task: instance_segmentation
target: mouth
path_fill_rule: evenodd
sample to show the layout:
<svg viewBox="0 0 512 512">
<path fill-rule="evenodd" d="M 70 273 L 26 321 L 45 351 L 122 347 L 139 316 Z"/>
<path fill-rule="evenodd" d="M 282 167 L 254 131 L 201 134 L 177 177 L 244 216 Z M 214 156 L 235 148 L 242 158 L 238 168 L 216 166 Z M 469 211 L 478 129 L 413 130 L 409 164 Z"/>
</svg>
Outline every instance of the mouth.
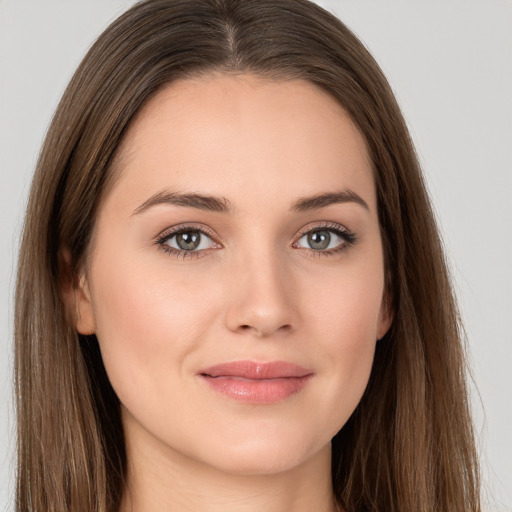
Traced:
<svg viewBox="0 0 512 512">
<path fill-rule="evenodd" d="M 203 370 L 198 375 L 215 391 L 234 399 L 249 403 L 260 404 L 272 403 L 284 400 L 300 392 L 307 384 L 313 375 L 312 371 L 291 363 L 280 361 L 270 362 L 236 361 L 213 366 Z"/>
</svg>

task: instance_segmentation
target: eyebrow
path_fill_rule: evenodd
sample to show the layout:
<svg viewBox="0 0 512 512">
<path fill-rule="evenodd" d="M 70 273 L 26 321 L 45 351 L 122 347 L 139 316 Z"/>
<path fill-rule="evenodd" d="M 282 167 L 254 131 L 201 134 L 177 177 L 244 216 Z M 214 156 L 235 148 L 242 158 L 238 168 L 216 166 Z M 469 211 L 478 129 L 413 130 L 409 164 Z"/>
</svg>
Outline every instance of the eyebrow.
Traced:
<svg viewBox="0 0 512 512">
<path fill-rule="evenodd" d="M 301 212 L 310 210 L 323 208 L 334 204 L 345 203 L 355 203 L 360 205 L 369 211 L 370 209 L 368 205 L 362 197 L 349 189 L 345 189 L 345 190 L 337 192 L 320 194 L 301 198 L 293 205 L 292 210 Z"/>
<path fill-rule="evenodd" d="M 198 209 L 208 211 L 223 213 L 229 213 L 231 210 L 231 202 L 226 198 L 194 193 L 180 193 L 163 191 L 155 194 L 135 209 L 131 216 L 138 215 L 154 206 L 167 204 Z M 356 193 L 348 189 L 339 192 L 319 194 L 300 198 L 292 205 L 291 210 L 301 212 L 323 208 L 334 204 L 347 203 L 355 203 L 360 205 L 369 211 L 367 203 Z"/>
<path fill-rule="evenodd" d="M 225 198 L 218 198 L 213 196 L 194 193 L 176 193 L 163 191 L 152 196 L 133 211 L 132 215 L 137 215 L 147 210 L 152 207 L 159 205 L 167 204 L 192 208 L 209 211 L 224 213 L 228 213 L 231 209 L 229 200 Z"/>
</svg>

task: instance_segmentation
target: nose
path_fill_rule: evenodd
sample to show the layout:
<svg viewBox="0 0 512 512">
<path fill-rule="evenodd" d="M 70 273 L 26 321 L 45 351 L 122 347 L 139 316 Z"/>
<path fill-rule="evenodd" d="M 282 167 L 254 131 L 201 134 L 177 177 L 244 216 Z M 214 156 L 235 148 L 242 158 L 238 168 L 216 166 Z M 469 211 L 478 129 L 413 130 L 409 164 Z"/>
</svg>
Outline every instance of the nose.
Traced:
<svg viewBox="0 0 512 512">
<path fill-rule="evenodd" d="M 226 314 L 226 327 L 233 332 L 250 334 L 259 337 L 267 337 L 293 331 L 298 321 L 298 313 L 293 298 L 293 281 L 290 274 L 286 267 L 286 262 L 276 254 L 269 251 L 263 253 L 258 250 L 258 254 L 253 254 L 242 259 L 230 275 L 228 292 L 229 296 Z"/>
</svg>

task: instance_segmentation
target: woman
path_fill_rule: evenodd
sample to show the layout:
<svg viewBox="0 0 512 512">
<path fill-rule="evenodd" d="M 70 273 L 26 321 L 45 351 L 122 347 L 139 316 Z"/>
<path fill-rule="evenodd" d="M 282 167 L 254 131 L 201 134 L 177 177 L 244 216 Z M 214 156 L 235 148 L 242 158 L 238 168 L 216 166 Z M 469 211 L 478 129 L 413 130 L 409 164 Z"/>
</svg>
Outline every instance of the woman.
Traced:
<svg viewBox="0 0 512 512">
<path fill-rule="evenodd" d="M 18 510 L 25 510 L 302 510 L 479 510 L 477 466 L 469 416 L 457 314 L 431 209 L 407 130 L 385 78 L 363 46 L 338 20 L 308 1 L 150 0 L 137 5 L 108 27 L 82 62 L 57 109 L 40 157 L 29 202 L 19 265 L 16 316 L 16 371 L 18 402 Z"/>
</svg>

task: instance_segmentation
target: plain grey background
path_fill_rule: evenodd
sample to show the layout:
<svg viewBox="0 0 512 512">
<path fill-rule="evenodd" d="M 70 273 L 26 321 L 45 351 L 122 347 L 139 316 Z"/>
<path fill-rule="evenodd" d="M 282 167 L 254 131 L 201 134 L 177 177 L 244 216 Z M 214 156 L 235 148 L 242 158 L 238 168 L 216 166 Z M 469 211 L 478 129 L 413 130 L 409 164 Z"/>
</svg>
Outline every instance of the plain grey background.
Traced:
<svg viewBox="0 0 512 512">
<path fill-rule="evenodd" d="M 476 385 L 471 392 L 486 487 L 484 495 L 486 510 L 501 511 L 512 510 L 512 120 L 512 2 L 508 0 L 319 0 L 319 4 L 334 12 L 360 36 L 381 65 L 397 95 L 415 141 L 441 227 L 468 336 L 471 364 Z M 14 420 L 12 401 L 12 303 L 17 247 L 27 193 L 37 154 L 50 119 L 65 86 L 88 47 L 104 28 L 134 1 L 123 0 L 0 0 L 0 397 L 0 510 L 12 510 Z"/>
</svg>

